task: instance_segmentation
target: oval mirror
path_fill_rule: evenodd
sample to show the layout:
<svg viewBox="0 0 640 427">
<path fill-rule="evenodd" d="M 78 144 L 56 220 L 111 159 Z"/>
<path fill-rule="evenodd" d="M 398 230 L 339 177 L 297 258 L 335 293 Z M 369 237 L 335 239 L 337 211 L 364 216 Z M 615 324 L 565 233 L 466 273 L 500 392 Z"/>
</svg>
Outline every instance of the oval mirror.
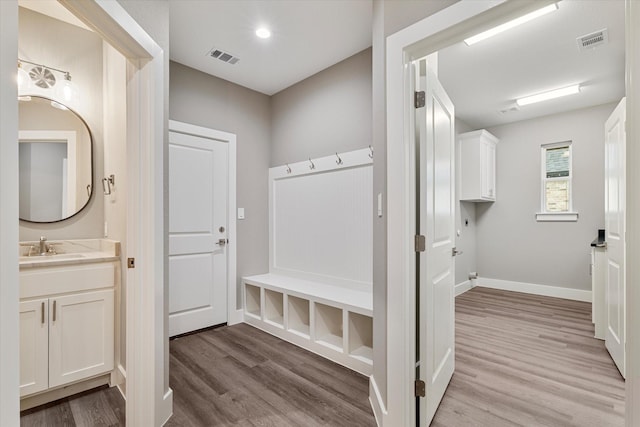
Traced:
<svg viewBox="0 0 640 427">
<path fill-rule="evenodd" d="M 85 121 L 76 113 L 61 103 L 43 97 L 29 96 L 21 96 L 19 104 L 19 216 L 21 220 L 42 223 L 57 222 L 74 216 L 88 204 L 93 190 L 92 149 L 92 135 Z"/>
</svg>

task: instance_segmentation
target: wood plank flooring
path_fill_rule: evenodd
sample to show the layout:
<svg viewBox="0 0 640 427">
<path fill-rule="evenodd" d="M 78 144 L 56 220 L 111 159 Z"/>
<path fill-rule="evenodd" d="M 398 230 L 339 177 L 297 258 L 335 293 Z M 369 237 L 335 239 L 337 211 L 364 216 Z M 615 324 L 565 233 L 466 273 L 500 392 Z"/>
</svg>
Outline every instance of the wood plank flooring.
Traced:
<svg viewBox="0 0 640 427">
<path fill-rule="evenodd" d="M 591 304 L 579 302 L 483 288 L 474 288 L 456 298 L 456 364 L 455 373 L 432 424 L 433 427 L 472 426 L 492 427 L 513 426 L 558 426 L 603 427 L 624 425 L 624 382 L 604 347 L 604 342 L 593 338 L 593 326 L 591 322 Z"/>
<path fill-rule="evenodd" d="M 174 391 L 174 414 L 167 426 L 272 426 L 276 427 L 295 426 L 376 426 L 368 400 L 368 378 L 245 324 L 240 324 L 190 335 L 171 341 L 170 384 Z"/>
<path fill-rule="evenodd" d="M 104 426 L 112 427 L 125 425 L 125 402 L 117 388 L 106 386 L 82 393 L 21 412 L 21 427 L 91 427 Z"/>
<path fill-rule="evenodd" d="M 593 339 L 591 304 L 482 288 L 475 288 L 456 298 L 456 371 L 433 422 L 433 427 L 465 427 L 550 426 L 611 427 L 624 425 L 624 383 L 604 347 L 604 342 Z M 167 425 L 172 427 L 237 426 L 376 426 L 368 401 L 367 378 L 247 325 L 242 324 L 206 331 L 172 340 L 170 346 L 170 384 L 174 391 L 174 414 Z M 22 426 L 124 426 L 124 401 L 114 388 L 89 392 L 24 412 L 21 418 Z"/>
</svg>

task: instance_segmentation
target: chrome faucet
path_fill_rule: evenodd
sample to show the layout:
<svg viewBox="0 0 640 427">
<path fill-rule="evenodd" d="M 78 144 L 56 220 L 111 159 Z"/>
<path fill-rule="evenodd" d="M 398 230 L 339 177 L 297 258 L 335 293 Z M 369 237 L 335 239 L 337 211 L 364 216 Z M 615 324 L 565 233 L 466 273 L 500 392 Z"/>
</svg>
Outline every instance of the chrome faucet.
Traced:
<svg viewBox="0 0 640 427">
<path fill-rule="evenodd" d="M 48 248 L 46 241 L 47 241 L 46 237 L 45 236 L 41 236 L 40 238 L 39 245 L 39 255 L 43 256 L 47 254 Z"/>
</svg>

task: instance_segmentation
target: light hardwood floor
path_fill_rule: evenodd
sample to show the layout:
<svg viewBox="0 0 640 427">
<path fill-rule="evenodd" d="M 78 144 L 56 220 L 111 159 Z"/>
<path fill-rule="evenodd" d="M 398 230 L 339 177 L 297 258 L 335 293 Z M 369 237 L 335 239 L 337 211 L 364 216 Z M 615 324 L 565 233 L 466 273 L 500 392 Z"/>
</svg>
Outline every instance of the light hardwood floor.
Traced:
<svg viewBox="0 0 640 427">
<path fill-rule="evenodd" d="M 604 347 L 604 342 L 593 338 L 594 331 L 591 322 L 591 304 L 586 303 L 483 288 L 474 288 L 456 298 L 456 366 L 455 373 L 433 422 L 433 427 L 472 426 L 492 427 L 511 426 L 558 426 L 603 427 L 624 425 L 624 382 Z"/>
<path fill-rule="evenodd" d="M 591 304 L 482 288 L 475 288 L 456 298 L 456 371 L 433 422 L 434 427 L 572 426 L 589 427 L 624 426 L 624 383 L 607 353 L 602 342 L 594 339 L 590 316 Z M 341 426 L 376 426 L 368 402 L 367 378 L 244 324 L 206 331 L 171 341 L 170 380 L 174 393 L 174 414 L 167 426 Z M 103 389 L 29 411 L 22 416 L 22 426 L 124 426 L 124 402 L 115 389 Z"/>
</svg>

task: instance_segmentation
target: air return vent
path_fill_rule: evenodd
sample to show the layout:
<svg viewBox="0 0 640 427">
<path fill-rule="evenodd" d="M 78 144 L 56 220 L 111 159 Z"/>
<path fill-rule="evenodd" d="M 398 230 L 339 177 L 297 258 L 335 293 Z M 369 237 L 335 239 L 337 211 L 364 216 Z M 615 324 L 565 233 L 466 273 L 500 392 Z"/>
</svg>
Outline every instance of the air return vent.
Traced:
<svg viewBox="0 0 640 427">
<path fill-rule="evenodd" d="M 213 58 L 229 64 L 233 65 L 239 62 L 239 58 L 229 53 L 216 48 L 212 48 L 207 54 Z"/>
<path fill-rule="evenodd" d="M 596 48 L 605 44 L 608 43 L 608 29 L 603 29 L 577 38 L 578 49 L 582 51 Z"/>
</svg>

